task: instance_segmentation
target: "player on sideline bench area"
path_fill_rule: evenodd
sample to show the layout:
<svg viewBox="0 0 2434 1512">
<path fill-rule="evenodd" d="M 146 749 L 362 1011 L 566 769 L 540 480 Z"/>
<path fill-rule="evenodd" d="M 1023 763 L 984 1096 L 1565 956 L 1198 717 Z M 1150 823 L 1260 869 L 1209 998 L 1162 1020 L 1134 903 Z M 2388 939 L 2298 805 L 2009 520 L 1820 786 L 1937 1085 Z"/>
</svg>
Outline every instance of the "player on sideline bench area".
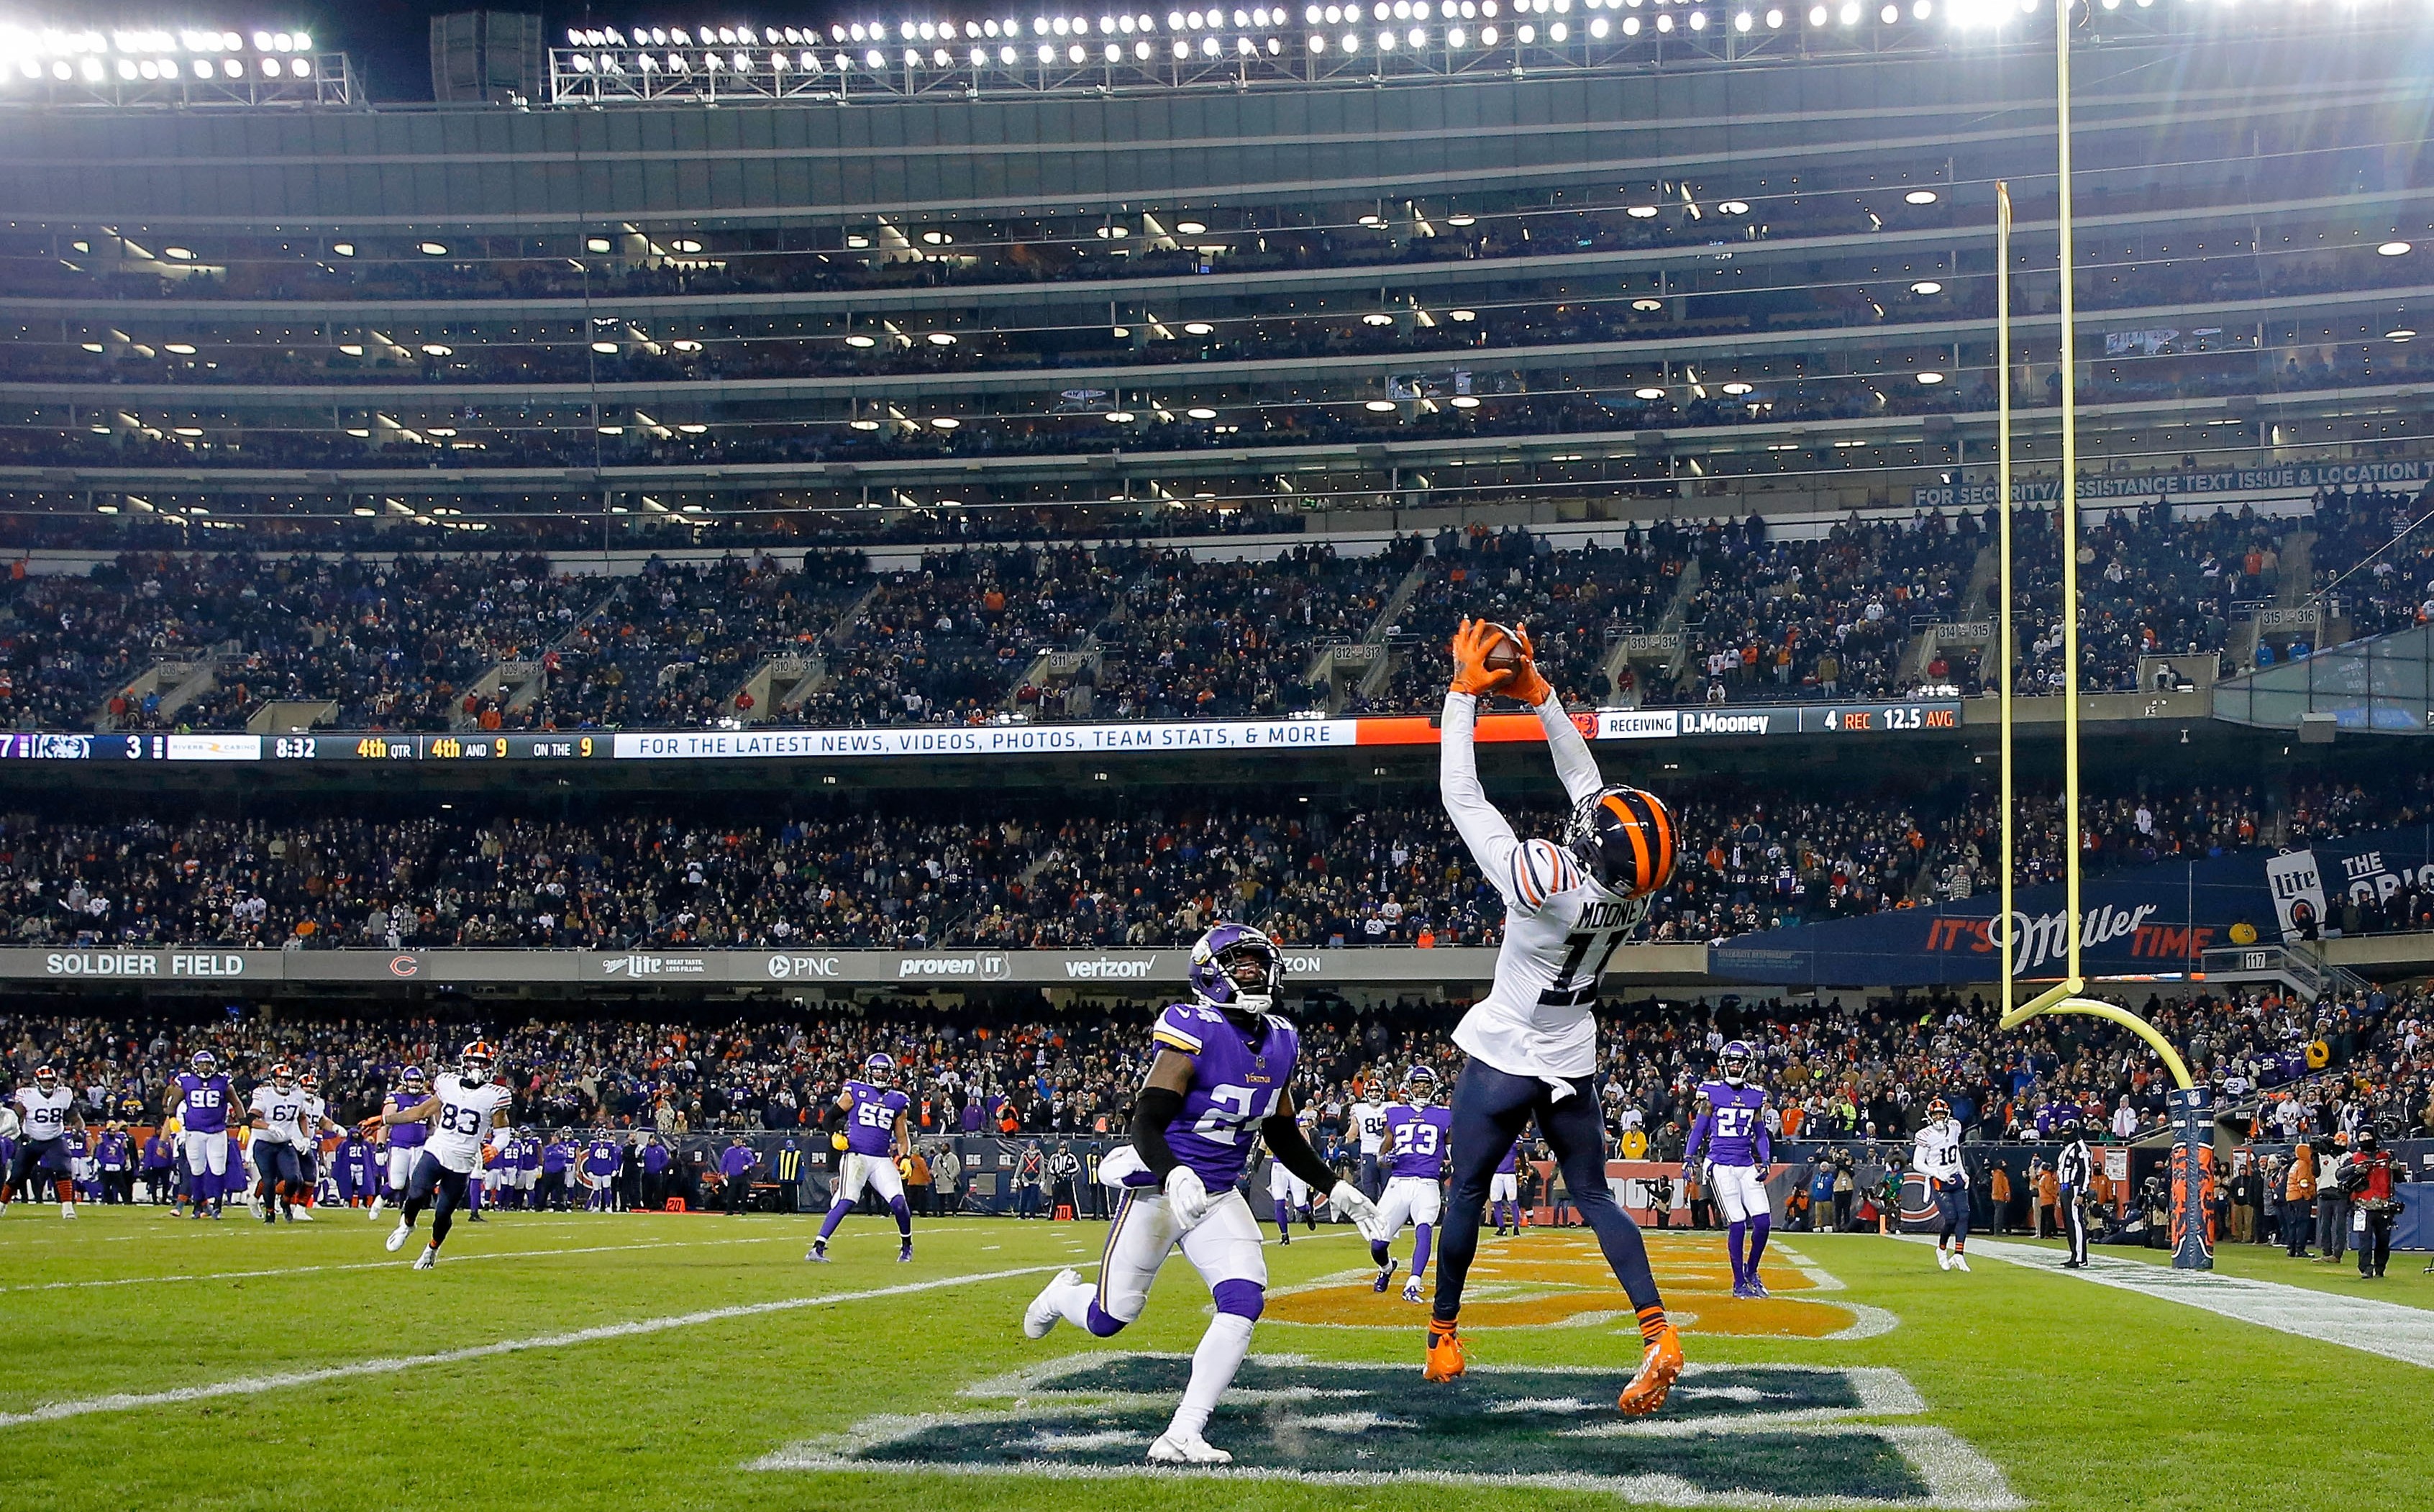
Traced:
<svg viewBox="0 0 2434 1512">
<path fill-rule="evenodd" d="M 1685 1362 L 1676 1331 L 1667 1319 L 1638 1228 L 1612 1196 L 1597 1088 L 1597 988 L 1612 952 L 1646 914 L 1645 899 L 1671 876 L 1677 843 L 1671 817 L 1652 794 L 1605 785 L 1585 738 L 1536 668 L 1526 632 L 1465 620 L 1452 644 L 1455 672 L 1441 717 L 1442 800 L 1484 876 L 1503 896 L 1507 912 L 1493 989 L 1462 1019 L 1453 1040 L 1467 1054 L 1451 1104 L 1452 1193 L 1440 1237 L 1440 1265 L 1427 1344 L 1427 1379 L 1450 1380 L 1466 1367 L 1455 1323 L 1496 1167 L 1534 1117 L 1573 1197 L 1634 1308 L 1643 1338 L 1643 1358 L 1617 1403 L 1625 1415 L 1647 1415 L 1660 1408 Z M 1574 809 L 1564 840 L 1521 840 L 1484 795 L 1475 768 L 1474 727 L 1480 702 L 1495 692 L 1516 697 L 1534 709 Z"/>
</svg>

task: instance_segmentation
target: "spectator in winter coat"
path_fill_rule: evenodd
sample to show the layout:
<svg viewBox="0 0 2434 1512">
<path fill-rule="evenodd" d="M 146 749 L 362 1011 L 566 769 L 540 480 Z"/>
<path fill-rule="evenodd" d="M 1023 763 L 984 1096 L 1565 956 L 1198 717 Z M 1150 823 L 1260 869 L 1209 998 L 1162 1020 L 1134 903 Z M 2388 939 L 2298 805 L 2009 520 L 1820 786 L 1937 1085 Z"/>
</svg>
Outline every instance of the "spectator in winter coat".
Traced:
<svg viewBox="0 0 2434 1512">
<path fill-rule="evenodd" d="M 2296 1145 L 2285 1181 L 2283 1228 L 2287 1253 L 2293 1258 L 2310 1258 L 2307 1242 L 2314 1228 L 2314 1209 L 2317 1193 L 2315 1159 L 2311 1143 L 2304 1138 Z"/>
</svg>

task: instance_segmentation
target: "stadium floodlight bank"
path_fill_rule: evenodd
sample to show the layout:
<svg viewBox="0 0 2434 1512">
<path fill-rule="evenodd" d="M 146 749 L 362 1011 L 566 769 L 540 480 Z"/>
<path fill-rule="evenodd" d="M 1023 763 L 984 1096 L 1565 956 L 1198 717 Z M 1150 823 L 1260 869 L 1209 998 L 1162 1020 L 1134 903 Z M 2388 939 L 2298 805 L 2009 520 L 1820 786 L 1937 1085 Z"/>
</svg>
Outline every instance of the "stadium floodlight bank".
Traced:
<svg viewBox="0 0 2434 1512">
<path fill-rule="evenodd" d="M 1940 53 L 1958 45 L 2042 42 L 2044 0 L 1367 0 L 1363 3 L 838 23 L 826 26 L 643 26 L 570 28 L 550 54 L 550 99 L 561 103 L 862 98 L 994 91 L 1101 93 L 1298 85 L 1363 86 L 1434 79 Z M 2298 23 L 2274 11 L 2234 11 L 2228 0 L 2095 0 L 2090 41 L 2133 40 Z M 2369 1 L 2343 13 L 2367 25 L 2389 7 Z"/>
<path fill-rule="evenodd" d="M 317 50 L 311 33 L 284 28 L 243 30 L 196 26 L 110 29 L 0 23 L 0 104 L 138 106 L 350 105 L 355 99 L 353 72 L 345 53 Z"/>
</svg>

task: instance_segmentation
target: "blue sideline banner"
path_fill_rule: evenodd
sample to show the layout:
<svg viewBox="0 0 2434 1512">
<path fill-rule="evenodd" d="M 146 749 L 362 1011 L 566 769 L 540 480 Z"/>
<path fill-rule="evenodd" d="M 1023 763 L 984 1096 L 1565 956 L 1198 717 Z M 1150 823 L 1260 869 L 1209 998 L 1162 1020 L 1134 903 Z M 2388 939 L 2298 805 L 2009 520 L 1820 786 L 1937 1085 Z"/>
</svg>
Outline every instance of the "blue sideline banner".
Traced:
<svg viewBox="0 0 2434 1512">
<path fill-rule="evenodd" d="M 2083 968 L 2091 976 L 2174 978 L 2199 969 L 2204 950 L 2238 943 L 2299 940 L 2337 925 L 2343 901 L 2385 901 L 2407 885 L 2434 887 L 2434 827 L 2412 827 L 2318 842 L 2275 852 L 2254 850 L 2214 858 L 2134 868 L 2083 884 Z M 1804 986 L 1928 986 L 1991 983 L 1999 973 L 1996 892 L 1954 902 L 1753 934 L 1717 943 L 1710 951 L 1710 975 L 1727 982 Z M 2062 883 L 2023 888 L 2014 895 L 2015 975 L 2023 980 L 2061 977 L 2069 941 Z M 2254 935 L 2235 937 L 2241 924 Z"/>
</svg>

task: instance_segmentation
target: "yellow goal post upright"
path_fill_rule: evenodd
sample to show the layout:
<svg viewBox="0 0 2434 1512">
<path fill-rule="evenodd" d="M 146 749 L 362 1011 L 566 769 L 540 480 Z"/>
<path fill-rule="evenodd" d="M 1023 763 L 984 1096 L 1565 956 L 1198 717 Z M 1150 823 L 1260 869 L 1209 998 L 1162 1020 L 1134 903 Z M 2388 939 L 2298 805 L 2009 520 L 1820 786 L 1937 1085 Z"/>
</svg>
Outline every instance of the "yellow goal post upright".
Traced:
<svg viewBox="0 0 2434 1512">
<path fill-rule="evenodd" d="M 2017 812 L 2014 678 L 2015 604 L 2013 579 L 2011 243 L 2013 210 L 2007 183 L 1997 181 L 1997 255 L 1998 583 L 2001 597 L 1997 639 L 1998 713 L 2000 733 L 1999 920 L 2001 1028 L 2014 1029 L 2045 1013 L 2083 1014 L 2115 1022 L 2152 1046 L 2176 1083 L 2168 1099 L 2173 1140 L 2169 1167 L 2171 1244 L 2174 1268 L 2212 1269 L 2213 1245 L 2207 1224 L 2212 1171 L 2211 1090 L 2195 1083 L 2183 1057 L 2155 1027 L 2123 1006 L 2089 997 L 2082 962 L 2083 933 L 2082 891 L 2077 460 L 2075 401 L 2076 341 L 2070 105 L 2070 52 L 2073 0 L 2057 0 L 2057 259 L 2059 275 L 2061 474 L 2059 490 L 2064 680 L 2064 783 L 2062 826 L 2065 882 L 2066 961 L 2065 980 L 2024 1002 L 2015 1002 L 2015 950 L 2020 927 L 2014 902 Z"/>
</svg>

